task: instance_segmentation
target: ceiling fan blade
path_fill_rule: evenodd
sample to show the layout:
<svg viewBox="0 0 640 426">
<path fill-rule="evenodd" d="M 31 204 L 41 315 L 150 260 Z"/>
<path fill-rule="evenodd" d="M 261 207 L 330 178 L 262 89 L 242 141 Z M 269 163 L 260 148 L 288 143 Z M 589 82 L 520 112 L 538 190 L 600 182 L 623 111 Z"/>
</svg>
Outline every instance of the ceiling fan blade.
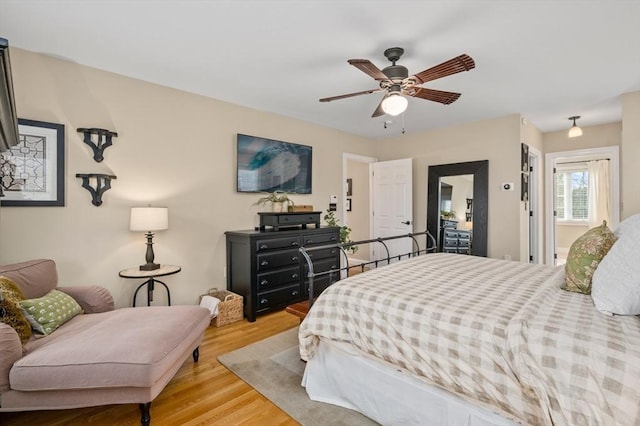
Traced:
<svg viewBox="0 0 640 426">
<path fill-rule="evenodd" d="M 420 87 L 415 87 L 415 93 L 411 95 L 411 96 L 445 104 L 450 104 L 456 101 L 461 95 L 460 93 L 450 92 L 431 89 Z"/>
<path fill-rule="evenodd" d="M 371 117 L 373 118 L 381 116 L 385 114 L 384 110 L 382 108 L 382 103 L 387 96 L 386 94 L 385 96 L 383 96 L 375 111 L 373 113 Z"/>
<path fill-rule="evenodd" d="M 387 80 L 388 78 L 379 68 L 368 60 L 364 59 L 351 59 L 347 62 L 354 66 L 367 74 L 373 78 L 378 81 Z"/>
<path fill-rule="evenodd" d="M 414 76 L 418 82 L 420 84 L 437 79 L 458 73 L 464 71 L 468 71 L 475 68 L 475 62 L 471 57 L 463 53 L 462 55 L 458 56 L 433 67 L 416 74 Z"/>
<path fill-rule="evenodd" d="M 375 89 L 367 90 L 359 92 L 352 93 L 341 95 L 319 99 L 320 102 L 328 102 L 341 99 L 357 96 L 361 95 L 374 93 L 382 91 L 384 89 L 377 88 Z"/>
</svg>

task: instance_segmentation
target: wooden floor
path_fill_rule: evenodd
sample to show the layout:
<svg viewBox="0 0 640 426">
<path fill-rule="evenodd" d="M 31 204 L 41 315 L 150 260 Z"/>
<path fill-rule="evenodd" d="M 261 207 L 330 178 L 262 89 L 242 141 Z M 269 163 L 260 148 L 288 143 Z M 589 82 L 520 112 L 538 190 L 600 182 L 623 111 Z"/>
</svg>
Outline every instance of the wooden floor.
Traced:
<svg viewBox="0 0 640 426">
<path fill-rule="evenodd" d="M 151 404 L 151 426 L 173 425 L 298 425 L 296 421 L 216 361 L 218 356 L 294 327 L 300 323 L 298 318 L 283 311 L 258 317 L 256 322 L 250 323 L 245 320 L 217 328 L 209 327 L 200 348 L 200 358 L 196 365 L 190 356 L 173 379 Z M 0 413 L 0 425 L 6 426 L 45 425 L 140 425 L 140 412 L 137 404 L 126 404 L 68 410 L 42 411 L 15 413 Z"/>
</svg>

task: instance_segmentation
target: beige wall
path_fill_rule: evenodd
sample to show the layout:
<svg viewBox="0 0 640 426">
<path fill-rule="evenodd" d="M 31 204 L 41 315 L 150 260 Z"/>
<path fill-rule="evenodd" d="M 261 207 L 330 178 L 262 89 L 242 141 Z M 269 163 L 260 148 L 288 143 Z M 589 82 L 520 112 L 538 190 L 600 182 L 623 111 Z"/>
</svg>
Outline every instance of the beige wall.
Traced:
<svg viewBox="0 0 640 426">
<path fill-rule="evenodd" d="M 370 209 L 369 184 L 369 163 L 347 160 L 347 177 L 352 179 L 352 197 L 352 211 L 347 212 L 348 225 L 352 230 L 350 237 L 352 241 L 370 239 L 370 218 L 369 213 Z M 356 257 L 363 258 L 364 253 L 359 253 Z"/>
<path fill-rule="evenodd" d="M 516 261 L 519 257 L 519 249 L 520 163 L 520 115 L 514 114 L 507 116 L 434 131 L 402 136 L 377 143 L 379 160 L 388 160 L 412 157 L 414 169 L 414 231 L 426 230 L 427 171 L 429 165 L 433 165 L 482 160 L 489 160 L 489 176 L 488 257 L 502 258 L 506 254 Z M 507 192 L 501 191 L 501 183 L 511 182 L 515 184 L 515 190 Z"/>
<path fill-rule="evenodd" d="M 588 229 L 588 225 L 562 225 L 558 224 L 556 227 L 556 245 L 558 249 L 564 248 L 564 249 L 568 250 L 576 239 L 585 233 Z"/>
<path fill-rule="evenodd" d="M 296 203 L 313 204 L 316 210 L 325 210 L 330 196 L 342 185 L 342 152 L 371 156 L 375 147 L 369 140 L 307 123 L 202 97 L 18 49 L 11 49 L 18 117 L 64 124 L 66 132 L 66 207 L 3 207 L 1 218 L 0 263 L 7 263 L 40 257 L 56 259 L 61 285 L 102 284 L 111 291 L 119 307 L 130 306 L 132 294 L 139 281 L 119 278 L 118 271 L 144 263 L 144 235 L 128 231 L 129 208 L 149 203 L 169 207 L 169 230 L 156 233 L 154 246 L 157 262 L 182 265 L 183 271 L 166 279 L 174 304 L 193 304 L 209 287 L 225 288 L 225 230 L 252 228 L 257 220 L 256 194 L 240 194 L 235 192 L 235 137 L 238 132 L 313 146 L 313 195 L 292 196 Z M 119 132 L 102 163 L 93 162 L 91 149 L 82 142 L 78 127 L 99 127 Z M 111 189 L 105 193 L 102 207 L 92 206 L 89 192 L 83 188 L 75 173 L 108 173 L 118 175 Z M 158 302 L 164 301 L 163 291 L 157 291 Z"/>
<path fill-rule="evenodd" d="M 621 144 L 621 122 L 613 123 L 587 127 L 582 127 L 583 131 L 583 136 L 576 138 L 568 138 L 568 126 L 566 130 L 551 132 L 543 134 L 543 142 L 544 152 L 548 153 L 568 151 L 597 148 L 609 146 L 617 146 Z"/>
<path fill-rule="evenodd" d="M 636 165 L 640 156 L 640 92 L 623 95 L 623 122 L 585 128 L 585 134 L 575 142 L 567 140 L 565 131 L 543 134 L 516 114 L 456 127 L 374 141 L 272 114 L 210 99 L 13 48 L 12 52 L 18 116 L 66 125 L 66 207 L 57 208 L 3 208 L 0 217 L 0 263 L 8 263 L 42 256 L 57 260 L 62 285 L 100 283 L 111 290 L 119 307 L 128 306 L 138 281 L 118 278 L 117 271 L 144 263 L 144 236 L 128 230 L 129 208 L 149 203 L 170 207 L 170 229 L 156 234 L 155 245 L 157 262 L 182 265 L 184 271 L 167 279 L 175 303 L 194 303 L 209 287 L 225 287 L 224 269 L 225 259 L 224 231 L 250 228 L 257 224 L 256 194 L 235 193 L 235 135 L 239 132 L 314 146 L 313 194 L 292 197 L 298 204 L 313 204 L 316 210 L 325 211 L 329 194 L 341 194 L 343 152 L 386 159 L 414 158 L 414 231 L 426 230 L 426 194 L 428 165 L 489 159 L 489 193 L 488 256 L 500 258 L 507 254 L 517 261 L 523 240 L 520 236 L 523 209 L 520 200 L 520 141 L 548 152 L 612 145 L 621 145 L 623 218 L 640 211 Z M 83 143 L 77 127 L 100 127 L 119 132 L 101 164 L 93 161 L 90 148 Z M 101 207 L 94 207 L 75 173 L 111 173 L 118 176 Z M 514 182 L 515 191 L 501 192 L 501 183 Z"/>
<path fill-rule="evenodd" d="M 622 141 L 620 149 L 621 167 L 621 199 L 622 203 L 621 214 L 621 219 L 623 219 L 640 212 L 640 182 L 638 165 L 640 164 L 640 90 L 622 95 Z"/>
</svg>

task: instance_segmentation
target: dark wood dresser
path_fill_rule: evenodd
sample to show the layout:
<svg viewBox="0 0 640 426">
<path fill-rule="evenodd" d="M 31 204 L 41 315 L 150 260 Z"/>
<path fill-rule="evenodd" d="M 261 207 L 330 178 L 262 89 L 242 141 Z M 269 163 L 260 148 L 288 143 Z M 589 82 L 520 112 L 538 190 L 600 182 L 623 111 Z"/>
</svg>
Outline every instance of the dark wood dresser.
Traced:
<svg viewBox="0 0 640 426">
<path fill-rule="evenodd" d="M 453 220 L 449 220 L 441 219 L 440 242 L 440 252 L 452 253 L 471 254 L 472 230 L 463 230 L 457 229 L 457 221 Z"/>
<path fill-rule="evenodd" d="M 257 315 L 279 309 L 308 297 L 307 266 L 298 248 L 339 243 L 339 227 L 326 227 L 302 229 L 297 227 L 277 230 L 246 230 L 226 232 L 227 272 L 227 289 L 244 297 L 244 313 L 249 321 L 254 322 Z M 340 261 L 340 250 L 334 247 L 313 252 L 314 273 L 339 269 Z M 314 280 L 314 293 L 318 294 L 330 284 L 329 274 Z"/>
</svg>

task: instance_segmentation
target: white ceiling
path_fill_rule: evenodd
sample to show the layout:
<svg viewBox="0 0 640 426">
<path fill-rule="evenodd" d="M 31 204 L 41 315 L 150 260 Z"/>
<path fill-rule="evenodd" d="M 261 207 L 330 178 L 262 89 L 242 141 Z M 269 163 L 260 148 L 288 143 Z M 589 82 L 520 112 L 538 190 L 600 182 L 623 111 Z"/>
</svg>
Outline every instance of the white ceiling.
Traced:
<svg viewBox="0 0 640 426">
<path fill-rule="evenodd" d="M 568 128 L 570 115 L 581 115 L 581 127 L 621 120 L 620 94 L 640 89 L 640 23 L 640 1 L 605 0 L 601 1 L 497 1 L 475 0 L 462 1 L 238 0 L 233 1 L 157 0 L 0 0 L 0 36 L 9 39 L 10 45 L 194 93 L 327 126 L 374 139 L 399 135 L 404 121 L 407 134 L 520 112 L 544 133 Z M 378 93 L 326 103 L 317 102 L 319 98 L 376 88 L 376 81 L 346 62 L 351 58 L 369 59 L 381 69 L 389 64 L 382 53 L 387 47 L 402 46 L 406 52 L 398 63 L 407 67 L 411 75 L 465 52 L 475 59 L 476 69 L 426 83 L 426 87 L 463 93 L 458 101 L 448 106 L 412 97 L 404 117 L 370 117 L 382 96 Z M 384 120 L 393 120 L 385 131 Z"/>
</svg>

